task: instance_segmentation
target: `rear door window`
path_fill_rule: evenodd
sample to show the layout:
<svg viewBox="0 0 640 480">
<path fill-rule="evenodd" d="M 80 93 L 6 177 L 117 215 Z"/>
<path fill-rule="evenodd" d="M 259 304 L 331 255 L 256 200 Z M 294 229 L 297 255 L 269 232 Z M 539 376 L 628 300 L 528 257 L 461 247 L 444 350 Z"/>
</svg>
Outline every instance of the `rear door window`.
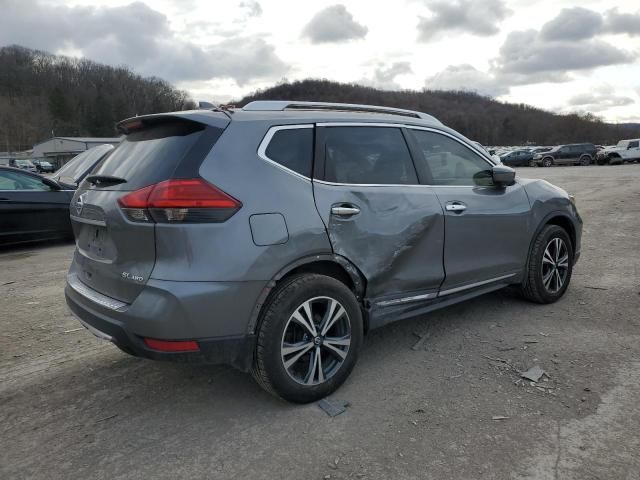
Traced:
<svg viewBox="0 0 640 480">
<path fill-rule="evenodd" d="M 314 130 L 312 126 L 297 126 L 293 127 L 277 127 L 265 151 L 265 156 L 270 160 L 286 168 L 306 177 L 310 178 L 311 174 L 313 155 Z"/>
<path fill-rule="evenodd" d="M 407 145 L 401 130 L 393 127 L 340 126 L 338 127 L 324 127 L 324 171 L 322 176 L 326 181 L 346 184 L 391 185 L 418 184 L 417 174 Z"/>
<path fill-rule="evenodd" d="M 93 175 L 110 176 L 126 179 L 126 183 L 110 186 L 109 190 L 134 190 L 172 178 L 174 174 L 182 162 L 195 165 L 191 176 L 196 175 L 200 164 L 221 133 L 222 129 L 206 126 L 202 124 L 177 118 L 146 126 L 127 135 L 122 143 L 104 160 L 94 169 Z M 200 149 L 198 143 L 204 133 L 211 130 L 214 137 L 213 141 L 208 143 L 208 148 Z M 192 158 L 195 154 L 199 158 Z"/>
</svg>

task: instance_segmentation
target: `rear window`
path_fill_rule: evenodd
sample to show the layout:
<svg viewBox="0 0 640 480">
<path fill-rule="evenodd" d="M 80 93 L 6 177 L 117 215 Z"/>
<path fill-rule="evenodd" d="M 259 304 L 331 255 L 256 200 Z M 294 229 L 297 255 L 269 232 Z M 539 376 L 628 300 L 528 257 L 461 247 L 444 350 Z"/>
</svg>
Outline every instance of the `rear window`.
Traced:
<svg viewBox="0 0 640 480">
<path fill-rule="evenodd" d="M 417 175 L 406 143 L 400 129 L 389 127 L 350 127 L 326 127 L 325 132 L 325 166 L 324 179 L 331 182 L 351 184 L 418 184 Z"/>
<path fill-rule="evenodd" d="M 95 170 L 93 174 L 123 178 L 127 182 L 107 187 L 112 190 L 134 190 L 172 178 L 182 162 L 193 167 L 188 176 L 196 176 L 200 164 L 221 133 L 222 129 L 184 120 L 172 120 L 149 125 L 127 135 L 124 140 Z M 213 134 L 205 137 L 202 136 L 207 131 Z M 203 143 L 207 144 L 205 149 Z"/>
<path fill-rule="evenodd" d="M 77 184 L 95 165 L 106 153 L 110 152 L 114 148 L 110 145 L 101 145 L 90 149 L 74 157 L 59 170 L 56 173 L 56 179 L 63 182 Z"/>
<path fill-rule="evenodd" d="M 274 134 L 265 152 L 267 158 L 291 170 L 307 177 L 311 177 L 311 173 L 313 154 L 313 128 L 302 128 L 298 127 L 277 130 Z"/>
</svg>

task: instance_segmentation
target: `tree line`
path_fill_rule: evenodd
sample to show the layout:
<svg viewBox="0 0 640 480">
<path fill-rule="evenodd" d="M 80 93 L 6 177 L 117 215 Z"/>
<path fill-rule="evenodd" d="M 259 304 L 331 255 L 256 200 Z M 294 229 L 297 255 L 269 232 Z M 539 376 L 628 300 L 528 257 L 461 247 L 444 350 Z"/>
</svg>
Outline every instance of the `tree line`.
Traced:
<svg viewBox="0 0 640 480">
<path fill-rule="evenodd" d="M 117 121 L 136 115 L 195 108 L 195 104 L 187 93 L 158 78 L 143 78 L 125 67 L 111 67 L 88 60 L 55 55 L 14 45 L 0 48 L 0 150 L 15 151 L 30 149 L 33 144 L 53 136 L 89 136 L 108 137 L 116 135 L 115 125 Z M 435 116 L 445 124 L 486 145 L 521 145 L 525 144 L 550 145 L 577 142 L 592 142 L 598 144 L 610 144 L 624 138 L 640 138 L 640 124 L 608 124 L 593 115 L 559 115 L 523 104 L 506 103 L 465 91 L 386 91 L 360 85 L 309 79 L 300 81 L 281 83 L 267 89 L 258 91 L 236 102 L 239 107 L 253 100 L 279 99 L 355 103 L 390 106 L 426 112 Z"/>
<path fill-rule="evenodd" d="M 573 114 L 559 115 L 523 104 L 506 103 L 466 91 L 437 91 L 431 90 L 413 91 L 409 90 L 395 91 L 380 90 L 355 84 L 340 83 L 327 80 L 304 80 L 279 84 L 271 88 L 258 91 L 238 101 L 236 105 L 243 105 L 254 100 L 288 100 L 338 102 L 377 105 L 409 109 L 431 114 L 448 126 L 485 145 L 555 145 L 567 143 L 590 142 L 597 144 L 613 144 L 622 138 L 640 138 L 640 124 L 608 124 L 591 114 L 583 115 Z"/>
<path fill-rule="evenodd" d="M 177 89 L 167 82 L 158 78 L 144 78 L 123 67 L 111 67 L 88 60 L 55 55 L 18 46 L 0 47 L 0 151 L 17 151 L 31 148 L 33 144 L 53 136 L 85 136 L 108 137 L 117 136 L 115 125 L 117 121 L 136 115 L 194 108 L 194 104 L 186 92 Z"/>
</svg>

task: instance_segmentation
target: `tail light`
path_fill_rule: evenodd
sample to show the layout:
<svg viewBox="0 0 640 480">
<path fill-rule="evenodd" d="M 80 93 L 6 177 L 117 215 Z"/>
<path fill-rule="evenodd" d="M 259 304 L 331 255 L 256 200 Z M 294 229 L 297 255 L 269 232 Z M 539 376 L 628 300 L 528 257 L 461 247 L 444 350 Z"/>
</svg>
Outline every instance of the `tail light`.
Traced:
<svg viewBox="0 0 640 480">
<path fill-rule="evenodd" d="M 167 180 L 129 193 L 118 199 L 118 203 L 129 220 L 136 222 L 179 223 L 213 223 L 224 222 L 236 213 L 243 206 L 240 202 L 213 185 L 200 178 L 192 179 L 177 179 Z"/>
</svg>

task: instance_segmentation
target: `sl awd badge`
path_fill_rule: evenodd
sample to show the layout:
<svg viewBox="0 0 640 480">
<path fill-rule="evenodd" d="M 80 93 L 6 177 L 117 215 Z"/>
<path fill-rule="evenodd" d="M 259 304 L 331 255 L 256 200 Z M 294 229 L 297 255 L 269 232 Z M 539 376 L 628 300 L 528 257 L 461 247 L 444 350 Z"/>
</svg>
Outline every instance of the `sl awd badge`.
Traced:
<svg viewBox="0 0 640 480">
<path fill-rule="evenodd" d="M 132 280 L 138 282 L 142 282 L 144 281 L 144 277 L 139 275 L 132 274 L 128 272 L 122 272 L 120 276 L 124 279 Z"/>
</svg>

